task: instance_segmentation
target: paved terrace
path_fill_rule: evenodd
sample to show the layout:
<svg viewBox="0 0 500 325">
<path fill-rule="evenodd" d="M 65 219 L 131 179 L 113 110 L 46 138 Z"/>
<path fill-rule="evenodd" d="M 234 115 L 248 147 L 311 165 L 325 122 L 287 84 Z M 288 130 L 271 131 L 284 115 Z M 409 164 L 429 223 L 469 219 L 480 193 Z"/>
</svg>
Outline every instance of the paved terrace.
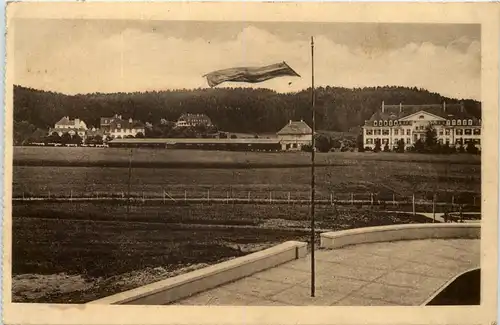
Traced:
<svg viewBox="0 0 500 325">
<path fill-rule="evenodd" d="M 480 239 L 425 239 L 419 240 L 359 244 L 338 249 L 324 249 L 316 251 L 316 298 L 310 297 L 310 255 L 252 275 L 173 303 L 183 305 L 227 305 L 280 306 L 293 305 L 297 306 L 310 305 L 333 306 L 374 306 L 421 305 L 446 283 L 458 274 L 480 266 Z"/>
</svg>

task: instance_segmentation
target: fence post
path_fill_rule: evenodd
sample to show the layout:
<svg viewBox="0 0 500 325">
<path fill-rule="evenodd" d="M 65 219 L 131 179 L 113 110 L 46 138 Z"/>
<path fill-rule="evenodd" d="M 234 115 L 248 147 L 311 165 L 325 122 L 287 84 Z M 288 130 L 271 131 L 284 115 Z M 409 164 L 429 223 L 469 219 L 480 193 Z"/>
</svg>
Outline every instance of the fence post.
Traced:
<svg viewBox="0 0 500 325">
<path fill-rule="evenodd" d="M 207 202 L 210 202 L 210 191 L 208 188 L 207 193 Z"/>
<path fill-rule="evenodd" d="M 333 205 L 333 195 L 331 192 L 330 197 L 330 204 Z"/>
<path fill-rule="evenodd" d="M 163 202 L 165 205 L 165 198 L 166 200 L 165 196 L 165 192 L 163 189 Z"/>
<path fill-rule="evenodd" d="M 145 201 L 145 194 L 143 190 L 142 195 L 142 200 L 144 204 Z"/>
<path fill-rule="evenodd" d="M 227 191 L 226 194 L 227 194 L 226 197 L 226 202 L 228 205 L 229 201 L 229 191 Z"/>
<path fill-rule="evenodd" d="M 288 204 L 290 204 L 290 198 L 291 200 L 290 196 L 290 192 L 288 192 Z"/>
<path fill-rule="evenodd" d="M 371 202 L 372 207 L 374 202 L 373 199 L 374 201 L 373 194 L 373 193 L 371 193 L 371 198 L 370 196 L 371 200 L 370 198 Z"/>
<path fill-rule="evenodd" d="M 72 192 L 72 188 L 70 191 L 70 202 L 72 202 L 72 196 L 73 198 Z"/>
<path fill-rule="evenodd" d="M 393 192 L 393 206 L 397 205 L 396 204 L 395 198 L 395 194 Z"/>
<path fill-rule="evenodd" d="M 473 196 L 473 206 L 476 206 L 476 196 Z"/>
<path fill-rule="evenodd" d="M 272 193 L 270 190 L 269 195 L 269 202 L 272 203 Z"/>
<path fill-rule="evenodd" d="M 452 196 L 452 207 L 453 207 L 455 203 L 455 199 L 453 194 Z"/>
<path fill-rule="evenodd" d="M 416 212 L 415 211 L 415 194 L 413 193 L 412 198 L 412 202 L 413 214 L 415 217 Z"/>
<path fill-rule="evenodd" d="M 23 202 L 25 199 L 25 195 L 23 190 L 22 195 Z"/>
<path fill-rule="evenodd" d="M 50 199 L 51 195 L 50 190 L 48 190 L 48 199 Z"/>
<path fill-rule="evenodd" d="M 433 194 L 433 200 L 432 204 L 433 214 L 433 223 L 437 222 L 436 221 L 435 216 L 435 194 Z"/>
<path fill-rule="evenodd" d="M 184 200 L 186 203 L 187 199 L 187 192 L 185 189 L 184 194 Z"/>
<path fill-rule="evenodd" d="M 353 193 L 351 193 L 351 205 L 353 205 L 354 201 Z"/>
<path fill-rule="evenodd" d="M 248 195 L 248 202 L 250 202 L 250 199 L 251 195 L 249 190 Z"/>
</svg>

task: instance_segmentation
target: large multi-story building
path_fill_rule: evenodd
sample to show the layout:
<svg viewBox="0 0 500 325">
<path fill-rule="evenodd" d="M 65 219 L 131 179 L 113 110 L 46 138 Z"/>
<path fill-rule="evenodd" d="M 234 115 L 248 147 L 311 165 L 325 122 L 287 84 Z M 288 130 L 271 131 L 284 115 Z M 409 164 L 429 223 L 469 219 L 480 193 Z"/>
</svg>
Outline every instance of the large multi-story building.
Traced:
<svg viewBox="0 0 500 325">
<path fill-rule="evenodd" d="M 176 123 L 176 127 L 194 127 L 199 126 L 212 127 L 213 125 L 211 119 L 205 114 L 194 114 L 186 113 L 188 114 L 183 114 L 181 115 Z"/>
<path fill-rule="evenodd" d="M 77 134 L 81 137 L 84 138 L 86 134 L 87 128 L 88 130 L 86 123 L 78 118 L 71 119 L 67 116 L 63 116 L 59 121 L 55 123 L 54 128 L 50 128 L 48 134 L 50 135 L 56 132 L 60 136 L 66 133 L 72 136 Z"/>
<path fill-rule="evenodd" d="M 413 146 L 419 139 L 424 141 L 428 126 L 431 125 L 435 128 L 438 142 L 444 144 L 457 147 L 464 146 L 469 142 L 474 143 L 476 147 L 480 148 L 481 142 L 481 120 L 466 112 L 463 104 L 412 105 L 386 105 L 382 102 L 381 110 L 374 113 L 369 120 L 365 121 L 363 128 L 363 137 L 364 147 L 374 149 L 377 139 L 380 139 L 382 149 L 387 144 L 391 150 L 397 147 L 398 141 L 403 140 L 406 148 Z"/>
<path fill-rule="evenodd" d="M 133 137 L 140 135 L 145 136 L 145 126 L 142 122 L 134 120 L 131 118 L 127 119 L 123 119 L 121 115 L 116 115 L 112 117 L 102 117 L 100 121 L 100 126 L 103 133 L 106 137 L 118 138 Z"/>
</svg>

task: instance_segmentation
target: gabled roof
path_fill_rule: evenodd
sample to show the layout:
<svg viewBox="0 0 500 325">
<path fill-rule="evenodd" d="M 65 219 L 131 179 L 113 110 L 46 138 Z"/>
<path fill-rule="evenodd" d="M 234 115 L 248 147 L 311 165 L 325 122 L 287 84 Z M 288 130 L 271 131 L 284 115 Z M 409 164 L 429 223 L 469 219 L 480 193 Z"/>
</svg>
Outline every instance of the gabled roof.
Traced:
<svg viewBox="0 0 500 325">
<path fill-rule="evenodd" d="M 420 111 L 410 114 L 400 119 L 402 121 L 410 119 L 415 116 L 426 115 L 431 116 L 431 117 L 436 119 L 437 120 L 446 120 L 446 118 L 431 113 L 423 110 L 420 110 Z"/>
<path fill-rule="evenodd" d="M 368 121 L 383 120 L 398 120 L 422 111 L 446 119 L 471 119 L 476 120 L 476 118 L 467 112 L 464 108 L 462 104 L 435 104 L 413 105 L 401 105 L 384 105 L 384 111 L 378 110 L 372 115 Z"/>
<path fill-rule="evenodd" d="M 281 130 L 276 133 L 279 135 L 301 135 L 310 134 L 312 133 L 312 129 L 303 121 L 291 121 L 286 125 L 281 129 Z"/>
<path fill-rule="evenodd" d="M 182 120 L 186 121 L 197 120 L 204 120 L 208 122 L 210 122 L 211 121 L 209 117 L 205 114 L 195 114 L 185 113 L 187 114 L 183 114 L 179 117 L 179 121 Z"/>
<path fill-rule="evenodd" d="M 64 125 L 73 126 L 74 124 L 74 120 L 70 120 L 68 116 L 66 116 L 62 117 L 57 123 L 56 121 L 56 125 Z"/>
</svg>

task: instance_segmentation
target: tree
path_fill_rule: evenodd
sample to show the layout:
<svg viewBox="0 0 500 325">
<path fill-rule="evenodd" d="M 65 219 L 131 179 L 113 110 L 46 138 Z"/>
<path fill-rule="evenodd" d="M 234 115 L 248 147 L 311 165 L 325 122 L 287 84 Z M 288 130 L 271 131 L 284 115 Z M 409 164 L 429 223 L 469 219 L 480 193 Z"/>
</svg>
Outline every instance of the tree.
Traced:
<svg viewBox="0 0 500 325">
<path fill-rule="evenodd" d="M 141 132 L 137 132 L 135 136 L 137 138 L 144 138 L 144 134 Z"/>
<path fill-rule="evenodd" d="M 397 145 L 396 152 L 400 153 L 404 153 L 405 151 L 405 144 L 404 139 L 400 139 L 399 141 L 398 139 Z"/>
<path fill-rule="evenodd" d="M 373 151 L 376 152 L 380 152 L 381 148 L 381 140 L 379 139 L 375 139 L 375 146 Z"/>
<path fill-rule="evenodd" d="M 413 148 L 413 150 L 418 153 L 422 153 L 425 152 L 425 143 L 420 139 L 419 139 L 414 143 Z"/>
<path fill-rule="evenodd" d="M 357 144 L 358 152 L 363 152 L 364 150 L 363 134 L 358 134 L 357 139 L 356 146 Z"/>
<path fill-rule="evenodd" d="M 322 134 L 319 134 L 315 136 L 315 146 L 318 152 L 328 152 L 331 150 L 332 146 L 331 139 L 328 137 Z"/>
<path fill-rule="evenodd" d="M 50 143 L 61 143 L 61 138 L 57 132 L 53 132 L 52 134 L 47 137 L 47 142 Z"/>
<path fill-rule="evenodd" d="M 60 140 L 60 143 L 64 145 L 72 143 L 71 142 L 71 136 L 70 134 L 66 132 L 67 133 L 63 133 Z"/>
<path fill-rule="evenodd" d="M 229 137 L 232 139 L 236 139 L 238 137 L 234 134 L 233 134 Z"/>
<path fill-rule="evenodd" d="M 388 143 L 386 143 L 384 147 L 384 152 L 389 152 L 390 150 Z"/>
<path fill-rule="evenodd" d="M 467 144 L 466 148 L 466 152 L 470 154 L 477 154 L 478 150 L 474 143 L 470 141 Z"/>
<path fill-rule="evenodd" d="M 437 143 L 437 133 L 435 128 L 434 128 L 430 123 L 426 129 L 425 138 L 425 147 L 430 150 L 434 148 L 436 148 L 435 147 Z"/>
<path fill-rule="evenodd" d="M 82 137 L 80 135 L 76 134 L 72 136 L 71 135 L 70 143 L 72 144 L 76 144 L 78 145 L 82 143 L 83 141 Z"/>
</svg>

